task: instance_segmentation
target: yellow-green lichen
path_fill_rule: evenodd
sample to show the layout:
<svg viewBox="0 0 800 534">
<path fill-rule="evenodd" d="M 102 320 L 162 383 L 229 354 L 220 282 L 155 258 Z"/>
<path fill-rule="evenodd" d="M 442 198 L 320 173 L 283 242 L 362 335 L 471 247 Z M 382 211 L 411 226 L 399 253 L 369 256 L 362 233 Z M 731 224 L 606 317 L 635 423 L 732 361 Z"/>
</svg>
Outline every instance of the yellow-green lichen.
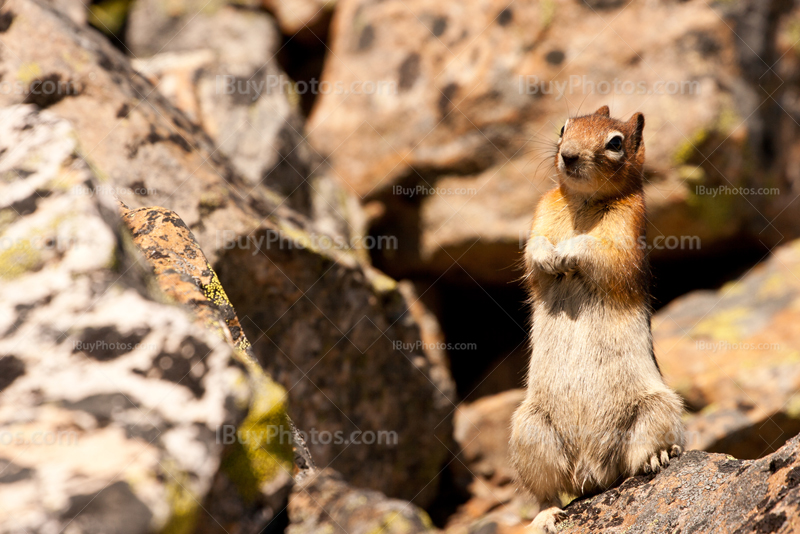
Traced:
<svg viewBox="0 0 800 534">
<path fill-rule="evenodd" d="M 683 181 L 695 186 L 702 184 L 706 181 L 707 176 L 705 171 L 702 167 L 694 165 L 679 165 L 676 170 L 679 178 Z"/>
<path fill-rule="evenodd" d="M 164 477 L 166 497 L 171 512 L 169 520 L 161 531 L 162 534 L 188 534 L 194 532 L 198 514 L 199 502 L 196 496 L 188 489 L 190 482 L 188 475 L 174 466 L 169 462 L 163 462 L 162 467 L 165 472 Z"/>
<path fill-rule="evenodd" d="M 13 279 L 18 277 L 27 272 L 32 271 L 39 267 L 42 261 L 41 255 L 39 251 L 35 249 L 29 240 L 26 239 L 12 244 L 6 248 L 0 249 L 0 278 L 7 279 Z"/>
<path fill-rule="evenodd" d="M 694 133 L 691 138 L 687 139 L 679 145 L 673 155 L 673 159 L 676 164 L 680 165 L 689 163 L 692 157 L 696 155 L 698 151 L 697 147 L 703 143 L 710 136 L 710 130 L 705 128 L 701 128 Z"/>
<path fill-rule="evenodd" d="M 417 525 L 410 519 L 406 517 L 399 511 L 393 511 L 385 514 L 374 528 L 369 531 L 369 534 L 376 534 L 385 533 L 387 534 L 412 532 L 417 530 Z M 429 529 L 433 527 L 432 521 L 425 512 L 418 510 L 417 516 L 423 524 L 424 528 Z"/>
<path fill-rule="evenodd" d="M 751 313 L 750 309 L 744 306 L 738 306 L 712 314 L 711 316 L 698 323 L 692 330 L 692 337 L 709 337 L 716 340 L 725 341 L 729 343 L 735 343 L 741 340 L 742 326 L 747 323 Z"/>
<path fill-rule="evenodd" d="M 379 293 L 387 293 L 397 289 L 397 282 L 392 278 L 384 274 L 375 271 L 370 278 L 371 286 Z"/>
<path fill-rule="evenodd" d="M 207 266 L 211 274 L 211 281 L 203 286 L 203 288 L 206 298 L 217 306 L 232 306 L 229 299 L 226 294 L 222 285 L 219 280 L 217 275 L 209 263 Z"/>
<path fill-rule="evenodd" d="M 20 66 L 17 72 L 17 79 L 23 83 L 27 84 L 36 79 L 42 75 L 42 71 L 40 67 L 37 63 L 34 62 L 30 63 L 26 63 Z"/>
<path fill-rule="evenodd" d="M 293 455 L 291 425 L 286 409 L 286 391 L 276 383 L 244 352 L 236 351 L 237 358 L 244 363 L 249 373 L 252 396 L 248 414 L 237 430 L 236 440 L 227 451 L 222 463 L 222 469 L 236 486 L 243 499 L 251 503 L 259 494 L 262 486 L 275 479 L 282 471 L 291 475 L 293 466 Z"/>
<path fill-rule="evenodd" d="M 216 191 L 208 192 L 202 194 L 200 198 L 199 204 L 201 208 L 209 212 L 217 209 L 223 206 L 225 202 L 225 197 L 222 192 Z"/>
<path fill-rule="evenodd" d="M 548 28 L 553 21 L 555 17 L 556 9 L 556 2 L 553 0 L 542 0 L 540 3 L 540 9 L 542 24 L 542 28 Z"/>
<path fill-rule="evenodd" d="M 791 418 L 796 419 L 800 419 L 800 396 L 794 395 L 790 400 L 786 408 L 786 414 Z"/>
<path fill-rule="evenodd" d="M 131 2 L 130 0 L 106 0 L 90 6 L 89 11 L 88 22 L 97 29 L 108 35 L 115 35 L 119 33 L 124 25 Z"/>
</svg>

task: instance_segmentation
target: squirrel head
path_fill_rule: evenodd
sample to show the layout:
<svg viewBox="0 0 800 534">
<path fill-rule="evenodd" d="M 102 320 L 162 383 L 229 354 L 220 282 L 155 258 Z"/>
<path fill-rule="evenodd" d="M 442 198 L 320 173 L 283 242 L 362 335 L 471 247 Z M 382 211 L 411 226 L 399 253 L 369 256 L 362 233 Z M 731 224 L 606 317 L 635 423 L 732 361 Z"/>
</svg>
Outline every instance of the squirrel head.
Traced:
<svg viewBox="0 0 800 534">
<path fill-rule="evenodd" d="M 555 161 L 555 165 L 558 172 L 559 183 L 567 192 L 598 199 L 618 196 L 641 188 L 643 184 L 644 144 L 643 140 L 644 116 L 640 113 L 635 113 L 627 122 L 611 118 L 608 106 L 603 106 L 592 114 L 568 119 L 561 131 Z"/>
</svg>

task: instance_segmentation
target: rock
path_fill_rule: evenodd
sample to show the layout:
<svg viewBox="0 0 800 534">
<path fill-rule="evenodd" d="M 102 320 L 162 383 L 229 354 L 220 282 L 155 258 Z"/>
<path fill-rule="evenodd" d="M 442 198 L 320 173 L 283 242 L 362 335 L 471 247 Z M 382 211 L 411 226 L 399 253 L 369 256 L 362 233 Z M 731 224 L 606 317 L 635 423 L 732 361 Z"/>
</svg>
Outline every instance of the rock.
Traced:
<svg viewBox="0 0 800 534">
<path fill-rule="evenodd" d="M 397 432 L 397 446 L 375 446 L 309 442 L 312 453 L 323 467 L 329 462 L 351 482 L 397 497 L 416 498 L 422 504 L 436 493 L 438 473 L 448 452 L 445 444 L 451 435 L 452 383 L 446 369 L 419 347 L 419 331 L 395 282 L 365 264 L 363 250 L 346 240 L 333 242 L 322 223 L 285 205 L 289 201 L 268 183 L 252 186 L 216 149 L 212 141 L 159 94 L 147 80 L 130 67 L 129 61 L 94 31 L 74 27 L 35 0 L 8 0 L 0 9 L 0 15 L 13 20 L 0 38 L 8 51 L 0 60 L 1 70 L 29 85 L 31 79 L 54 76 L 81 89 L 75 94 L 58 94 L 37 103 L 70 120 L 94 170 L 106 180 L 95 193 L 118 197 L 133 210 L 158 204 L 177 213 L 191 231 L 238 311 L 259 362 L 288 392 L 292 418 L 305 432 L 366 431 Z M 0 104 L 21 102 L 27 95 L 0 94 Z M 48 43 L 57 43 L 57 54 Z"/>
<path fill-rule="evenodd" d="M 320 26 L 326 22 L 330 17 L 337 0 L 263 0 L 264 7 L 274 14 L 284 34 L 289 35 L 294 35 L 298 33 L 311 34 L 310 39 L 321 32 Z"/>
<path fill-rule="evenodd" d="M 311 534 L 322 532 L 349 534 L 367 534 L 375 532 L 384 532 L 390 534 L 408 534 L 436 531 L 426 513 L 412 504 L 394 499 L 388 499 L 380 493 L 375 491 L 352 489 L 345 484 L 340 475 L 331 469 L 324 469 L 298 483 L 290 499 L 288 511 L 291 523 L 286 534 Z"/>
<path fill-rule="evenodd" d="M 461 404 L 457 410 L 454 419 L 454 438 L 461 448 L 462 462 L 473 475 L 498 485 L 505 485 L 511 482 L 515 474 L 508 464 L 508 446 L 510 435 L 510 425 L 511 417 L 525 397 L 525 390 L 516 388 L 493 396 L 483 398 L 468 404 Z"/>
<path fill-rule="evenodd" d="M 238 427 L 220 427 L 215 433 L 217 441 L 227 446 L 222 455 L 221 468 L 215 477 L 202 509 L 198 530 L 204 533 L 254 529 L 261 530 L 285 509 L 293 478 L 313 469 L 313 463 L 303 441 L 296 439 L 295 427 L 286 414 L 286 392 L 266 375 L 256 361 L 235 311 L 217 277 L 189 229 L 174 212 L 161 208 L 142 208 L 132 211 L 122 206 L 122 219 L 132 234 L 133 240 L 153 269 L 158 286 L 167 296 L 191 310 L 196 323 L 214 332 L 237 350 L 237 356 L 247 369 L 253 397 L 250 401 L 247 417 Z"/>
<path fill-rule="evenodd" d="M 572 503 L 566 510 L 566 518 L 558 532 L 571 533 L 606 532 L 611 533 L 680 532 L 730 532 L 734 533 L 761 532 L 787 533 L 796 531 L 800 526 L 796 506 L 800 493 L 800 461 L 798 457 L 800 438 L 795 437 L 777 452 L 759 460 L 737 460 L 729 456 L 692 451 L 675 460 L 662 474 L 634 477 L 627 480 L 620 486 L 592 498 Z"/>
<path fill-rule="evenodd" d="M 299 99 L 292 82 L 278 64 L 276 57 L 281 47 L 281 38 L 269 14 L 223 5 L 211 10 L 199 5 L 183 17 L 179 32 L 175 29 L 171 39 L 152 56 L 133 60 L 133 66 L 148 77 L 170 101 L 208 134 L 247 182 L 245 192 L 264 183 L 287 198 L 288 205 L 314 219 L 321 232 L 349 241 L 365 232 L 356 199 L 346 193 L 316 152 L 306 142 L 303 135 L 303 121 L 298 109 Z M 132 11 L 130 32 L 134 52 L 148 56 L 155 50 L 150 35 L 158 9 L 149 3 L 139 0 Z"/>
<path fill-rule="evenodd" d="M 559 532 L 572 533 L 606 532 L 611 533 L 680 532 L 793 532 L 799 527 L 795 510 L 800 491 L 797 487 L 800 482 L 800 436 L 792 439 L 776 452 L 758 460 L 738 460 L 728 455 L 691 451 L 674 460 L 665 471 L 657 475 L 646 475 L 629 478 L 616 487 L 598 495 L 574 501 L 565 508 L 566 518 L 559 526 Z M 500 508 L 474 514 L 479 518 L 469 522 L 463 510 L 447 528 L 449 534 L 492 532 L 504 534 L 522 533 L 536 513 L 530 502 L 518 495 L 511 503 Z"/>
<path fill-rule="evenodd" d="M 215 430 L 225 425 L 238 426 L 245 416 L 251 394 L 244 367 L 233 356 L 232 347 L 196 324 L 181 308 L 164 303 L 148 286 L 146 272 L 125 240 L 110 197 L 90 193 L 101 184 L 77 148 L 75 133 L 66 121 L 28 105 L 0 109 L 0 173 L 2 186 L 0 282 L 0 364 L 2 379 L 0 422 L 4 437 L 0 452 L 5 467 L 0 492 L 0 513 L 4 532 L 76 529 L 93 533 L 108 528 L 133 534 L 190 527 L 219 467 L 222 447 L 215 439 Z"/>
<path fill-rule="evenodd" d="M 243 317 L 243 326 L 256 334 L 250 336 L 255 354 L 264 368 L 288 389 L 292 417 L 308 435 L 308 447 L 320 466 L 330 465 L 343 473 L 350 484 L 374 489 L 419 503 L 428 503 L 436 493 L 436 479 L 448 450 L 455 390 L 444 362 L 427 354 L 408 304 L 392 279 L 368 267 L 359 265 L 354 257 L 332 259 L 316 248 L 301 248 L 270 230 L 253 235 L 252 248 L 232 247 L 221 259 L 218 271 L 221 283 Z"/>
<path fill-rule="evenodd" d="M 202 4 L 184 6 L 188 11 L 180 18 L 181 24 L 172 30 L 169 40 L 162 33 L 163 47 L 151 33 L 162 25 L 152 19 L 163 14 L 162 3 L 138 1 L 132 10 L 129 32 L 133 52 L 149 58 L 134 60 L 134 68 L 147 75 L 178 108 L 207 132 L 252 188 L 265 181 L 288 198 L 289 204 L 303 213 L 311 209 L 310 188 L 306 183 L 311 171 L 311 154 L 300 133 L 303 127 L 295 104 L 288 99 L 294 95 L 289 81 L 278 65 L 275 56 L 280 44 L 280 35 L 271 17 L 266 14 L 223 5 L 210 9 Z"/>
<path fill-rule="evenodd" d="M 458 485 L 467 488 L 470 497 L 447 522 L 446 531 L 452 534 L 473 532 L 490 524 L 495 525 L 495 532 L 506 533 L 521 532 L 520 524 L 531 511 L 530 504 L 513 483 L 515 474 L 508 461 L 511 417 L 526 395 L 524 389 L 514 389 L 495 395 L 485 397 L 471 403 L 462 403 L 457 410 L 454 419 L 454 438 L 460 449 L 457 461 L 451 464 Z"/>
<path fill-rule="evenodd" d="M 271 20 L 253 9 L 259 2 L 246 0 L 240 1 L 214 0 L 210 2 L 195 0 L 180 0 L 168 3 L 155 0 L 138 0 L 132 4 L 129 12 L 126 45 L 134 57 L 149 57 L 162 52 L 190 51 L 205 48 L 217 49 L 222 48 L 237 54 L 240 61 L 250 61 L 254 63 L 261 59 L 265 62 L 269 59 L 268 53 L 275 39 L 280 39 Z M 246 32 L 249 25 L 261 26 L 261 32 Z M 240 30 L 246 30 L 245 36 L 237 35 Z M 247 46 L 246 50 L 240 47 L 243 43 Z"/>
<path fill-rule="evenodd" d="M 147 80 L 130 67 L 130 62 L 103 37 L 93 30 L 71 26 L 61 16 L 34 0 L 8 0 L 0 9 L 13 22 L 0 37 L 7 52 L 0 61 L 0 69 L 7 74 L 9 83 L 20 83 L 25 91 L 0 94 L 0 105 L 11 105 L 28 100 L 69 120 L 93 167 L 105 180 L 97 193 L 122 200 L 132 209 L 160 204 L 177 212 L 192 230 L 210 261 L 215 262 L 222 231 L 248 232 L 266 215 L 286 216 L 285 198 L 266 186 L 253 188 L 244 181 L 218 152 L 209 138 L 166 101 Z M 54 93 L 30 96 L 31 85 L 38 80 L 53 80 Z"/>
<path fill-rule="evenodd" d="M 51 0 L 48 3 L 58 10 L 65 14 L 73 23 L 79 26 L 86 24 L 89 15 L 91 3 L 86 0 Z"/>
<path fill-rule="evenodd" d="M 671 1 L 654 5 L 613 3 L 601 13 L 581 2 L 514 5 L 499 1 L 464 4 L 396 1 L 341 0 L 332 25 L 331 52 L 322 81 L 369 86 L 359 94 L 344 91 L 321 94 L 308 122 L 309 140 L 358 196 L 382 206 L 374 209 L 373 235 L 398 235 L 401 248 L 377 253 L 378 265 L 395 277 L 456 276 L 459 266 L 480 283 L 504 284 L 518 275 L 513 268 L 538 198 L 552 186 L 551 158 L 558 131 L 568 115 L 610 104 L 614 115 L 626 117 L 638 110 L 647 116 L 647 194 L 650 217 L 649 233 L 653 259 L 696 256 L 716 247 L 736 249 L 741 235 L 775 245 L 781 238 L 759 213 L 774 197 L 748 198 L 734 194 L 698 194 L 699 187 L 768 185 L 772 175 L 761 163 L 759 145 L 764 129 L 756 124 L 757 110 L 765 99 L 770 109 L 779 109 L 751 79 L 739 79 L 739 62 L 746 49 L 733 28 L 748 17 L 739 13 L 747 6 L 767 18 L 768 4 L 740 3 L 725 10 L 702 3 Z M 654 242 L 658 235 L 697 237 L 692 243 Z M 758 51 L 770 52 L 776 46 L 771 33 Z M 774 143 L 776 153 L 785 154 L 784 144 Z M 641 32 L 641 27 L 660 27 L 659 32 Z M 562 28 L 570 28 L 570 39 L 565 40 Z"/>
<path fill-rule="evenodd" d="M 797 348 L 800 344 L 796 325 L 800 318 L 800 241 L 794 241 L 780 247 L 764 262 L 754 267 L 738 280 L 728 283 L 717 291 L 697 291 L 675 300 L 653 317 L 653 332 L 656 355 L 666 380 L 684 397 L 692 410 L 699 413 L 687 422 L 688 446 L 695 448 L 727 453 L 740 458 L 759 458 L 777 449 L 790 437 L 800 432 L 800 406 L 794 400 L 800 388 L 800 368 Z"/>
</svg>

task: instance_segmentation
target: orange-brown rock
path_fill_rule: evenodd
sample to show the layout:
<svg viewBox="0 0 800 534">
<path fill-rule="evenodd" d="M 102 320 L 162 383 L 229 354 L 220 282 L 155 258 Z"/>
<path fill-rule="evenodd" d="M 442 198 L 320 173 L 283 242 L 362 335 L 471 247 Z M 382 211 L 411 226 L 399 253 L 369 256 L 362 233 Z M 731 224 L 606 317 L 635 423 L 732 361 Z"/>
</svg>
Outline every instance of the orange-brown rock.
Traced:
<svg viewBox="0 0 800 534">
<path fill-rule="evenodd" d="M 457 262 L 479 281 L 506 282 L 516 275 L 509 267 L 517 257 L 536 202 L 552 184 L 552 149 L 566 117 L 609 103 L 613 115 L 627 117 L 637 110 L 646 114 L 647 184 L 651 240 L 657 236 L 698 236 L 704 250 L 723 245 L 730 248 L 735 237 L 745 234 L 775 244 L 782 236 L 760 214 L 771 201 L 787 201 L 795 195 L 771 195 L 706 194 L 709 188 L 772 185 L 774 163 L 783 173 L 788 143 L 779 142 L 778 123 L 791 133 L 794 122 L 778 105 L 786 88 L 759 57 L 780 57 L 780 79 L 792 77 L 795 53 L 785 36 L 780 46 L 774 28 L 765 26 L 770 7 L 752 2 L 728 6 L 674 0 L 654 4 L 611 2 L 559 2 L 512 4 L 501 0 L 478 3 L 343 0 L 338 4 L 332 26 L 331 52 L 322 80 L 358 90 L 320 94 L 307 126 L 312 145 L 330 160 L 334 170 L 360 197 L 386 205 L 373 224 L 373 233 L 400 235 L 401 249 L 378 254 L 382 267 L 395 276 L 442 274 Z M 695 249 L 653 248 L 653 258 L 699 255 Z M 773 13 L 784 27 L 792 20 L 783 6 Z M 776 121 L 767 133 L 764 123 L 768 114 Z"/>
<path fill-rule="evenodd" d="M 688 420 L 688 446 L 692 448 L 728 453 L 741 458 L 757 458 L 774 451 L 792 436 L 800 432 L 800 406 L 795 399 L 800 389 L 800 331 L 796 328 L 800 318 L 800 240 L 778 247 L 769 259 L 753 268 L 739 279 L 715 291 L 698 291 L 677 299 L 657 314 L 652 321 L 656 356 L 667 381 L 683 395 L 692 410 L 699 412 Z"/>
</svg>

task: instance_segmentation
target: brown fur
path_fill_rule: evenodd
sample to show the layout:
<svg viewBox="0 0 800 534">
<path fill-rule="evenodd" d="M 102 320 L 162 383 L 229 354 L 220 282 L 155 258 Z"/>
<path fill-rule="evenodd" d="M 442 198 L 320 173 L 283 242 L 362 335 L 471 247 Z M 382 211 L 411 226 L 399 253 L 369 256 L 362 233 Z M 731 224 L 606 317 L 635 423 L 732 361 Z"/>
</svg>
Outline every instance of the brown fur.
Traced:
<svg viewBox="0 0 800 534">
<path fill-rule="evenodd" d="M 526 398 L 512 420 L 511 456 L 522 486 L 535 497 L 541 509 L 531 528 L 537 532 L 554 533 L 562 494 L 575 496 L 600 491 L 634 474 L 662 469 L 683 445 L 680 398 L 664 384 L 653 355 L 650 319 L 648 266 L 644 247 L 645 213 L 643 186 L 644 144 L 642 136 L 645 118 L 638 112 L 627 122 L 611 119 L 605 105 L 593 114 L 570 119 L 565 126 L 555 159 L 560 186 L 546 194 L 538 204 L 525 254 L 526 276 L 533 306 L 532 347 Z"/>
</svg>

